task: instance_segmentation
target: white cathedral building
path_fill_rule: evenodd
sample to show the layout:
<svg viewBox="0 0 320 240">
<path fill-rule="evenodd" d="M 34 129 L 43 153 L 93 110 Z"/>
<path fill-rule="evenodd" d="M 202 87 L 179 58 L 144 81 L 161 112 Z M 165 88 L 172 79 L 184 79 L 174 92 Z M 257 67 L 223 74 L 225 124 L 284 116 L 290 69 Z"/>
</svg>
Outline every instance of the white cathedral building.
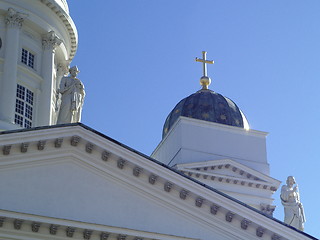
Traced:
<svg viewBox="0 0 320 240">
<path fill-rule="evenodd" d="M 236 239 L 293 240 L 317 239 L 272 217 L 274 208 L 272 195 L 280 187 L 280 182 L 270 176 L 266 152 L 266 133 L 250 129 L 245 116 L 232 100 L 208 89 L 210 80 L 206 75 L 206 56 L 197 60 L 204 63 L 204 75 L 201 79 L 202 89 L 181 100 L 168 115 L 163 128 L 163 138 L 150 157 L 80 123 L 58 124 L 59 108 L 62 104 L 60 85 L 76 52 L 78 40 L 77 29 L 70 16 L 66 0 L 0 0 L 0 217 L 0 239 L 38 240 L 42 239 L 143 240 L 232 240 Z"/>
</svg>

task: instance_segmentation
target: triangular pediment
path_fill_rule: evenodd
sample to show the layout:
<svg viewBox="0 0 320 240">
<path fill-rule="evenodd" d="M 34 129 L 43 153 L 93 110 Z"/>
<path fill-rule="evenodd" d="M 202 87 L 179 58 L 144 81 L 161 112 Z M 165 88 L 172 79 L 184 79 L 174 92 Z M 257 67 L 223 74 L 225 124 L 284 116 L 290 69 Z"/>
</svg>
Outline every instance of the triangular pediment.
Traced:
<svg viewBox="0 0 320 240">
<path fill-rule="evenodd" d="M 16 131 L 0 134 L 0 146 L 2 150 L 0 165 L 0 205 L 3 210 L 78 221 L 152 232 L 167 234 L 174 236 L 208 240 L 208 236 L 216 236 L 216 239 L 254 239 L 258 236 L 288 236 L 292 239 L 298 239 L 301 233 L 293 230 L 279 222 L 262 214 L 255 209 L 214 189 L 204 185 L 157 161 L 81 124 L 74 125 L 49 127 L 29 131 Z M 229 164 L 251 174 L 268 184 L 269 179 L 229 160 L 222 160 L 202 167 L 225 165 Z"/>
<path fill-rule="evenodd" d="M 268 189 L 272 191 L 276 191 L 279 186 L 281 182 L 255 170 L 233 160 L 229 159 L 222 159 L 220 160 L 215 160 L 200 162 L 181 164 L 175 165 L 176 169 L 192 177 L 196 178 L 200 178 L 213 181 L 223 182 L 231 184 L 237 184 L 244 185 L 257 188 Z"/>
</svg>

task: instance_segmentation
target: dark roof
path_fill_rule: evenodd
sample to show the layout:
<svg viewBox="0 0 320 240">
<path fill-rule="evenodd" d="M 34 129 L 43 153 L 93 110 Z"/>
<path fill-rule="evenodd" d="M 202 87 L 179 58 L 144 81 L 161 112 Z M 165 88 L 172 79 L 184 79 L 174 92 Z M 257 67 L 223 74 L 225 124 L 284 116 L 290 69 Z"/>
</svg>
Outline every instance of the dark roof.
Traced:
<svg viewBox="0 0 320 240">
<path fill-rule="evenodd" d="M 171 167 L 136 150 L 111 138 L 104 134 L 91 128 L 86 125 L 82 123 L 70 123 L 68 124 L 61 124 L 49 126 L 43 126 L 39 127 L 4 131 L 0 132 L 0 135 L 12 134 L 14 133 L 25 132 L 48 129 L 61 128 L 66 127 L 79 126 L 100 136 L 124 148 L 145 158 L 171 171 L 176 174 L 180 175 L 180 176 L 188 179 L 208 189 L 209 190 L 214 192 L 239 204 L 272 220 L 293 230 L 298 232 L 311 239 L 318 240 L 318 239 L 285 223 L 256 209 L 220 191 L 201 182 L 182 173 Z"/>
<path fill-rule="evenodd" d="M 175 106 L 166 119 L 163 129 L 162 139 L 164 138 L 169 131 L 180 116 L 198 119 L 206 121 L 212 122 L 243 128 L 247 126 L 248 124 L 247 120 L 238 107 L 231 99 L 225 97 L 220 94 L 208 89 L 204 90 L 200 90 L 193 94 L 183 99 Z"/>
</svg>

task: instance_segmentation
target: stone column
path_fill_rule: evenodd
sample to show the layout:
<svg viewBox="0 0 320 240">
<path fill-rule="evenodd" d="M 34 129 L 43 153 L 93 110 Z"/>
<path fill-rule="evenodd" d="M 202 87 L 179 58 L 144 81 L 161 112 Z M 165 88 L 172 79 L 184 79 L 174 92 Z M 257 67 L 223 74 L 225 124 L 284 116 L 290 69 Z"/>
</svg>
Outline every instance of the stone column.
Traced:
<svg viewBox="0 0 320 240">
<path fill-rule="evenodd" d="M 20 50 L 19 45 L 20 31 L 24 19 L 27 15 L 18 12 L 11 8 L 9 8 L 7 13 L 5 17 L 5 21 L 7 28 L 6 32 L 5 45 L 4 43 L 5 49 L 4 48 L 5 53 L 4 66 L 3 76 L 1 84 L 0 95 L 0 119 L 8 123 L 14 123 L 15 101 L 16 97 L 17 79 L 17 66 Z"/>
<path fill-rule="evenodd" d="M 53 106 L 52 101 L 54 100 L 53 95 L 54 71 L 53 73 L 54 65 L 54 59 L 55 51 L 56 47 L 60 45 L 62 42 L 56 35 L 53 30 L 47 33 L 48 34 L 43 35 L 42 41 L 43 47 L 42 71 L 43 81 L 41 85 L 41 92 L 38 103 L 39 105 L 38 110 L 39 108 L 38 117 L 38 125 L 41 126 L 49 125 L 53 124 L 52 121 Z"/>
</svg>

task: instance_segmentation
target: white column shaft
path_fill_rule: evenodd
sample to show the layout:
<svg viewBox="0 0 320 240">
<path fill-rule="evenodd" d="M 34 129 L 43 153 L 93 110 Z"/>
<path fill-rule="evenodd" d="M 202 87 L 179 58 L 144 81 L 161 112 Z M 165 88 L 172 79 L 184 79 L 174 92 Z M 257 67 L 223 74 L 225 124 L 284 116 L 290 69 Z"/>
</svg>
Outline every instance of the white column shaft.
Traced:
<svg viewBox="0 0 320 240">
<path fill-rule="evenodd" d="M 14 121 L 15 104 L 17 83 L 17 66 L 18 58 L 20 50 L 19 46 L 20 28 L 17 26 L 8 26 L 5 41 L 5 53 L 4 68 L 3 77 L 1 85 L 0 104 L 0 116 L 1 120 L 9 123 L 13 123 Z"/>
<path fill-rule="evenodd" d="M 54 51 L 53 47 L 46 47 L 43 52 L 42 71 L 43 83 L 42 81 L 41 88 L 41 92 L 39 100 L 38 123 L 39 126 L 44 126 L 53 124 L 52 123 L 52 114 L 53 108 L 52 104 L 53 96 L 53 80 L 54 58 Z"/>
</svg>

